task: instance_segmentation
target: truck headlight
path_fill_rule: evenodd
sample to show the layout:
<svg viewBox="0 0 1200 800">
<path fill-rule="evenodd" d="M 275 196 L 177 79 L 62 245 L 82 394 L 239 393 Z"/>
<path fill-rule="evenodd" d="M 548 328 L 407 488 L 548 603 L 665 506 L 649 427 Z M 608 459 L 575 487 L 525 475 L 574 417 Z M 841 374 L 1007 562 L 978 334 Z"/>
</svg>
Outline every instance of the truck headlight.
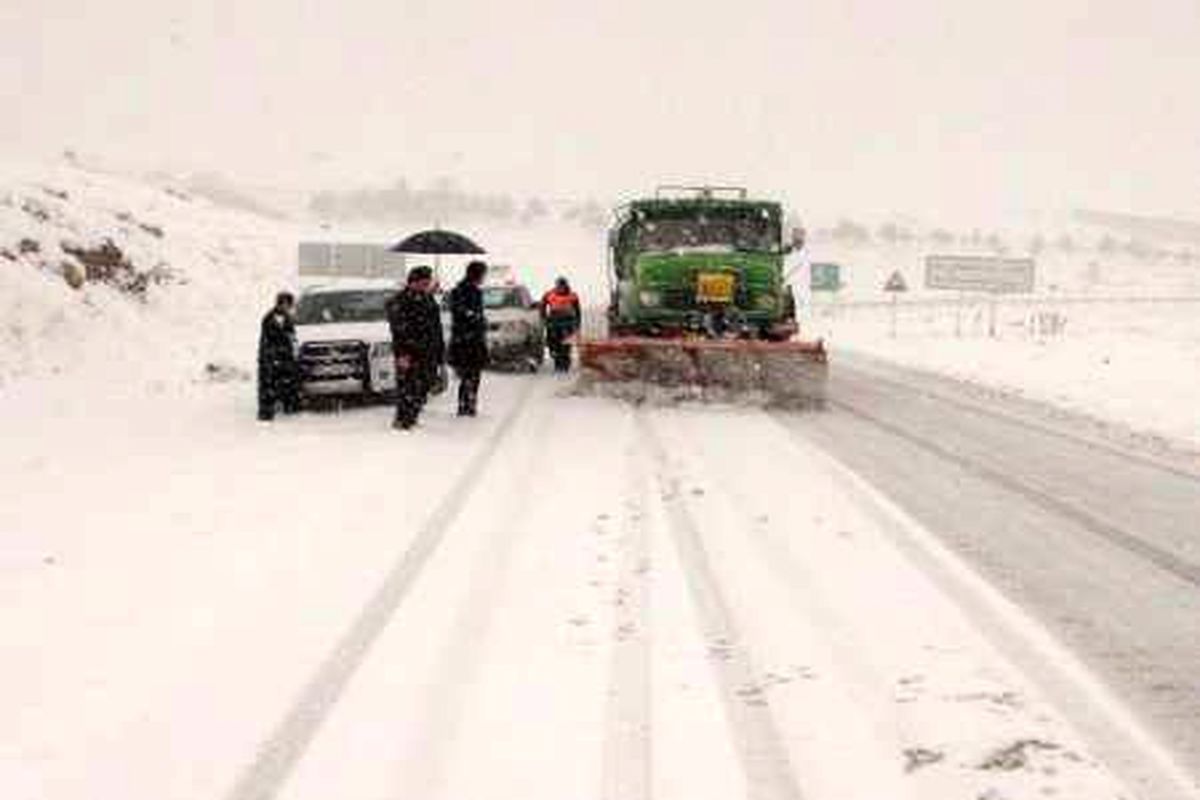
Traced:
<svg viewBox="0 0 1200 800">
<path fill-rule="evenodd" d="M 661 305 L 662 299 L 660 292 L 647 290 L 640 292 L 639 296 L 640 304 L 645 307 L 656 307 Z"/>
</svg>

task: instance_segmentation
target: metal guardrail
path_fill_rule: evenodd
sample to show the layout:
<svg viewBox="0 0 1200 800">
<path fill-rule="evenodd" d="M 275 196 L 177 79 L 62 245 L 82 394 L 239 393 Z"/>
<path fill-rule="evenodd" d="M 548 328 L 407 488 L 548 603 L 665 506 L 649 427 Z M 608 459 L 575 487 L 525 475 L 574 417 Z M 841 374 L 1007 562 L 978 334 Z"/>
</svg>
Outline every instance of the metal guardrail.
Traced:
<svg viewBox="0 0 1200 800">
<path fill-rule="evenodd" d="M 1200 295 L 1054 295 L 1020 296 L 966 293 L 953 297 L 895 297 L 884 300 L 842 300 L 820 296 L 801 311 L 801 325 L 832 333 L 841 325 L 879 324 L 886 326 L 889 336 L 910 335 L 952 335 L 956 337 L 1000 336 L 1001 332 L 1019 330 L 1025 335 L 1040 339 L 1061 336 L 1070 331 L 1071 335 L 1108 328 L 1116 321 L 1125 326 L 1133 324 L 1142 329 L 1166 329 L 1199 318 Z"/>
<path fill-rule="evenodd" d="M 1052 305 L 1157 304 L 1200 304 L 1200 295 L 1158 296 L 1114 296 L 1102 297 L 1077 295 L 995 296 L 970 294 L 964 297 L 907 298 L 872 300 L 839 300 L 822 298 L 813 302 L 813 307 L 822 309 L 833 307 L 844 310 L 890 308 L 895 304 L 902 308 L 951 308 L 967 305 L 989 305 L 1026 307 Z"/>
</svg>

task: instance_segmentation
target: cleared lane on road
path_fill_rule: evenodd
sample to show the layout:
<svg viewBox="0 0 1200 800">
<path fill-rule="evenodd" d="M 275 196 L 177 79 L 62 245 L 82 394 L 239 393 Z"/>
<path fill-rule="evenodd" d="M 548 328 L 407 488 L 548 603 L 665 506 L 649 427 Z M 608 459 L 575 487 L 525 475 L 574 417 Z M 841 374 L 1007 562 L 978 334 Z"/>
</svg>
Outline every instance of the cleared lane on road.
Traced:
<svg viewBox="0 0 1200 800">
<path fill-rule="evenodd" d="M 1200 618 L 1200 479 L 1183 466 L 1099 440 L 1059 413 L 1031 416 L 1031 404 L 954 388 L 954 383 L 880 365 L 839 358 L 830 387 L 830 410 L 824 414 L 782 418 L 787 428 L 824 448 L 901 506 L 1058 637 L 1135 712 L 1193 776 L 1200 775 Z"/>
</svg>

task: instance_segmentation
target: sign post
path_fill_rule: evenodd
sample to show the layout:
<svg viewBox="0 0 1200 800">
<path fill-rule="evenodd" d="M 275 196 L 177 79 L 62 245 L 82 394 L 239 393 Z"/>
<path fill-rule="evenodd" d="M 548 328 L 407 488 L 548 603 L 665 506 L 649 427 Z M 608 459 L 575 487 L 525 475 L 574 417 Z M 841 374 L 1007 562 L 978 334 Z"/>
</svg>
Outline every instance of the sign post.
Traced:
<svg viewBox="0 0 1200 800">
<path fill-rule="evenodd" d="M 298 248 L 298 273 L 302 277 L 349 278 L 372 278 L 394 280 L 403 280 L 406 274 L 406 258 L 404 254 L 391 252 L 387 244 L 374 244 L 334 242 L 300 242 Z"/>
<path fill-rule="evenodd" d="M 828 294 L 830 299 L 829 306 L 829 313 L 834 319 L 838 319 L 838 294 L 842 286 L 840 264 L 829 262 L 811 262 L 809 273 L 809 289 L 814 302 L 818 292 Z"/>
<path fill-rule="evenodd" d="M 956 315 L 956 336 L 962 336 L 961 314 L 963 302 L 967 292 L 986 293 L 989 297 L 988 335 L 993 338 L 997 335 L 997 318 L 998 296 L 1002 294 L 1028 294 L 1034 292 L 1036 269 L 1035 260 L 1026 258 L 1006 258 L 987 256 L 930 255 L 925 258 L 925 286 L 931 289 L 958 290 L 960 299 Z"/>
<path fill-rule="evenodd" d="M 908 290 L 907 283 L 900 271 L 896 270 L 891 275 L 883 287 L 884 291 L 890 293 L 892 300 L 891 304 L 890 327 L 890 338 L 896 338 L 898 325 L 898 307 L 899 295 Z"/>
<path fill-rule="evenodd" d="M 810 287 L 812 291 L 821 291 L 838 292 L 842 286 L 839 264 L 828 262 L 813 262 L 810 268 Z"/>
</svg>

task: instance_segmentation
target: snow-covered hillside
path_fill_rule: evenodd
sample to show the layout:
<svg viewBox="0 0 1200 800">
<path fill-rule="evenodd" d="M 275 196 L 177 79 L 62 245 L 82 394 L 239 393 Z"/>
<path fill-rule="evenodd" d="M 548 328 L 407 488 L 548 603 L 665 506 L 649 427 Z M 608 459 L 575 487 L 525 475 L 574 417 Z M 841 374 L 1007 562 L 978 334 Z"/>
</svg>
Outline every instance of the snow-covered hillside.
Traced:
<svg viewBox="0 0 1200 800">
<path fill-rule="evenodd" d="M 412 232 L 411 225 L 322 226 L 297 214 L 294 220 L 252 213 L 241 203 L 226 206 L 187 190 L 187 183 L 162 176 L 140 179 L 68 164 L 0 164 L 0 381 L 68 374 L 129 380 L 131 386 L 200 379 L 208 363 L 251 369 L 258 320 L 276 290 L 297 286 L 296 247 L 301 240 L 390 242 Z M 490 261 L 511 265 L 516 276 L 537 291 L 548 287 L 556 275 L 569 274 L 586 296 L 604 296 L 603 233 L 577 226 L 547 223 L 462 229 L 486 247 Z M 445 280 L 455 280 L 461 259 L 447 258 L 442 263 Z"/>
<path fill-rule="evenodd" d="M 0 381 L 65 373 L 125 377 L 137 382 L 198 378 L 209 362 L 252 363 L 256 319 L 273 291 L 294 278 L 296 229 L 290 224 L 219 206 L 177 190 L 68 165 L 3 164 L 0 173 Z"/>
</svg>

